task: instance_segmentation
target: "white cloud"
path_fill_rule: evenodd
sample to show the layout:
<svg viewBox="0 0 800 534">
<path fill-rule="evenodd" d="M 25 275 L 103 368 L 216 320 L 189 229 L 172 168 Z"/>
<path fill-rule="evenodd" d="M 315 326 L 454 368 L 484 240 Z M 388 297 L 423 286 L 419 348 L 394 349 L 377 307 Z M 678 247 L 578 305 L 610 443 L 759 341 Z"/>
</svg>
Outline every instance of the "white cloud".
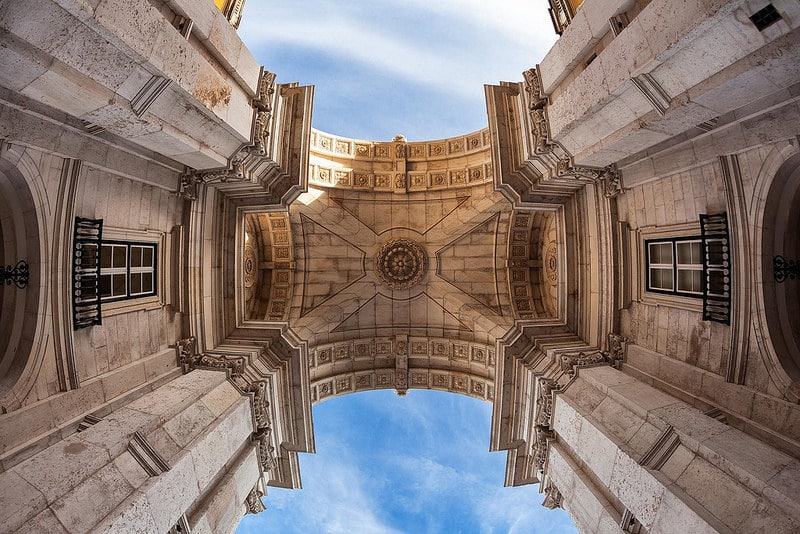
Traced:
<svg viewBox="0 0 800 534">
<path fill-rule="evenodd" d="M 501 79 L 521 80 L 521 71 L 533 65 L 552 41 L 553 33 L 543 5 L 534 9 L 521 0 L 489 3 L 481 0 L 443 1 L 408 0 L 375 6 L 372 2 L 337 5 L 327 2 L 299 3 L 293 8 L 286 3 L 247 5 L 240 33 L 248 45 L 269 47 L 281 44 L 300 46 L 343 59 L 357 61 L 381 72 L 465 98 L 481 97 L 483 83 L 495 83 Z M 409 18 L 391 18 L 392 8 L 398 13 L 419 15 Z"/>
</svg>

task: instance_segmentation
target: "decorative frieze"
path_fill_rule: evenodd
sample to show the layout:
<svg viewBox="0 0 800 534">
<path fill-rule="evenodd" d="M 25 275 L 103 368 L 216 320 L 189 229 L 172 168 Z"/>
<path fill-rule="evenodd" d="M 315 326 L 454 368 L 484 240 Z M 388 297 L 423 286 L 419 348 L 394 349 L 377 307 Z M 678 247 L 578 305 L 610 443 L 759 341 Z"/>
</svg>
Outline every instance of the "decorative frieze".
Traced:
<svg viewBox="0 0 800 534">
<path fill-rule="evenodd" d="M 384 191 L 400 194 L 467 186 L 493 181 L 490 139 L 486 130 L 448 139 L 425 142 L 407 142 L 403 136 L 397 136 L 390 142 L 361 141 L 340 137 L 314 130 L 311 137 L 311 157 L 308 174 L 311 182 L 319 186 L 343 189 Z"/>
</svg>

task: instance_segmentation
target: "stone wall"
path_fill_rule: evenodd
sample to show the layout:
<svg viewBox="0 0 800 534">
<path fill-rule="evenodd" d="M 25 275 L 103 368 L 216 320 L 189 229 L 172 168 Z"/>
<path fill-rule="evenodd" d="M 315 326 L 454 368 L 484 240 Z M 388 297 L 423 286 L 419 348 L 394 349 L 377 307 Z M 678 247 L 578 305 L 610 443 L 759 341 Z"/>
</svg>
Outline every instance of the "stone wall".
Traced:
<svg viewBox="0 0 800 534">
<path fill-rule="evenodd" d="M 229 492 L 241 505 L 258 481 L 259 469 L 255 450 L 250 443 L 253 415 L 248 397 L 240 394 L 227 380 L 224 372 L 198 370 L 179 378 L 124 406 L 98 421 L 87 420 L 84 429 L 0 474 L 0 522 L 5 532 L 118 532 L 133 531 L 166 532 L 188 512 L 192 523 L 190 507 L 216 488 L 221 478 L 230 486 Z M 231 482 L 220 476 L 228 470 L 229 464 L 239 466 Z M 208 513 L 203 513 L 206 531 L 210 531 Z M 241 507 L 234 523 L 246 511 Z"/>
</svg>

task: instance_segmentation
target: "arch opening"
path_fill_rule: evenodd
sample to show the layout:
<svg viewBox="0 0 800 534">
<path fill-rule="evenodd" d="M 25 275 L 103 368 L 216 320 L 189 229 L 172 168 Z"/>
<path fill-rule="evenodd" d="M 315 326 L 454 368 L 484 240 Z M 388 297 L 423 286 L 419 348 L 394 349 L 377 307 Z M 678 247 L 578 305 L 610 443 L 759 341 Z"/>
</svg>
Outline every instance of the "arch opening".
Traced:
<svg viewBox="0 0 800 534">
<path fill-rule="evenodd" d="M 414 391 L 402 399 L 390 391 L 382 390 L 344 396 L 314 407 L 316 454 L 300 456 L 303 490 L 269 489 L 270 495 L 265 500 L 267 510 L 258 515 L 245 516 L 237 530 L 241 534 L 262 524 L 277 532 L 328 532 L 345 531 L 372 532 L 488 532 L 535 531 L 545 525 L 556 525 L 559 532 L 576 532 L 565 510 L 550 510 L 537 505 L 543 498 L 536 485 L 503 488 L 505 454 L 488 453 L 491 412 L 490 405 L 461 396 L 434 391 Z"/>
</svg>

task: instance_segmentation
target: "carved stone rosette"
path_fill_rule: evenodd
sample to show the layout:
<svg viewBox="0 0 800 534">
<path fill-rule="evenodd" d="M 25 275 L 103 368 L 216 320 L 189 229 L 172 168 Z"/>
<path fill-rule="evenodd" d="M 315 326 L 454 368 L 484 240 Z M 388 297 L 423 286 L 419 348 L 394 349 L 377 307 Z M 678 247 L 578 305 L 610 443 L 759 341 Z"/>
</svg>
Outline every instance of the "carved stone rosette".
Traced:
<svg viewBox="0 0 800 534">
<path fill-rule="evenodd" d="M 400 238 L 391 240 L 384 244 L 376 255 L 375 260 L 375 272 L 380 281 L 391 289 L 406 289 L 414 286 L 420 282 L 427 269 L 427 259 L 423 248 L 417 243 L 407 239 Z"/>
</svg>

